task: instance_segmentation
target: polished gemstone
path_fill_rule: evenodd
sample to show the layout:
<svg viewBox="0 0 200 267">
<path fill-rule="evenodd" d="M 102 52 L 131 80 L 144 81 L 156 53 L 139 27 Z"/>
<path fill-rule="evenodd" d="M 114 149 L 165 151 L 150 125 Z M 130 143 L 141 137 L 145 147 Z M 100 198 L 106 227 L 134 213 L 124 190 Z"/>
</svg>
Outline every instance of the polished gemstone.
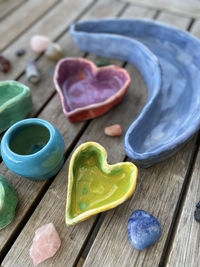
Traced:
<svg viewBox="0 0 200 267">
<path fill-rule="evenodd" d="M 141 250 L 145 249 L 154 244 L 160 237 L 162 233 L 162 230 L 159 222 L 154 216 L 143 210 L 137 210 L 132 213 L 132 214 L 129 219 L 128 224 L 128 235 L 131 243 L 136 249 Z"/>
</svg>

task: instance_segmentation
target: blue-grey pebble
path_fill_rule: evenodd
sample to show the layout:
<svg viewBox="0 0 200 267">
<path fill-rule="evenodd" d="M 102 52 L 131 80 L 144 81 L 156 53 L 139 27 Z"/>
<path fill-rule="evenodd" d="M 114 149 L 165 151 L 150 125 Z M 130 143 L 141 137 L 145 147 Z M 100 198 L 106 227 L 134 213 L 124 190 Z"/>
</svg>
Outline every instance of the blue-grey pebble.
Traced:
<svg viewBox="0 0 200 267">
<path fill-rule="evenodd" d="M 16 52 L 16 54 L 19 58 L 20 57 L 24 55 L 26 51 L 24 48 L 20 48 L 22 49 L 18 49 Z"/>
</svg>

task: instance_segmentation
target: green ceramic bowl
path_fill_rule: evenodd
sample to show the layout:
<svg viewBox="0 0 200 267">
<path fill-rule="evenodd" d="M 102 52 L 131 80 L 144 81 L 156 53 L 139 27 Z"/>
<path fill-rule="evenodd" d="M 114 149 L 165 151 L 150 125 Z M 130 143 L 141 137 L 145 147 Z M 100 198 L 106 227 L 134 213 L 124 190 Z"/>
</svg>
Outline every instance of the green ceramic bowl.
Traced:
<svg viewBox="0 0 200 267">
<path fill-rule="evenodd" d="M 1 133 L 18 121 L 24 119 L 31 110 L 32 106 L 32 102 L 31 91 L 28 87 L 18 82 L 14 81 L 2 81 L 4 82 L 0 82 L 0 133 Z"/>
</svg>

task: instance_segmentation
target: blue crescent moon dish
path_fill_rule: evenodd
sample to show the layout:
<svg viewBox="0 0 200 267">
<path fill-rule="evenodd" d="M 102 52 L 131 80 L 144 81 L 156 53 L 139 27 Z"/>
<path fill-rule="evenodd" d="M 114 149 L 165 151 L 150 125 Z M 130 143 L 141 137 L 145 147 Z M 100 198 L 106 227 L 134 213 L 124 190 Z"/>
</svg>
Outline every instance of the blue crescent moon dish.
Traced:
<svg viewBox="0 0 200 267">
<path fill-rule="evenodd" d="M 105 20 L 99 20 L 87 21 L 73 24 L 70 30 L 74 40 L 81 50 L 94 53 L 101 56 L 120 59 L 134 64 L 142 74 L 148 90 L 148 97 L 147 102 L 139 116 L 130 126 L 125 135 L 125 147 L 127 155 L 138 165 L 142 167 L 149 167 L 156 163 L 166 159 L 176 153 L 184 144 L 200 127 L 200 41 L 187 32 L 173 27 L 150 20 L 130 19 L 107 19 Z"/>
</svg>

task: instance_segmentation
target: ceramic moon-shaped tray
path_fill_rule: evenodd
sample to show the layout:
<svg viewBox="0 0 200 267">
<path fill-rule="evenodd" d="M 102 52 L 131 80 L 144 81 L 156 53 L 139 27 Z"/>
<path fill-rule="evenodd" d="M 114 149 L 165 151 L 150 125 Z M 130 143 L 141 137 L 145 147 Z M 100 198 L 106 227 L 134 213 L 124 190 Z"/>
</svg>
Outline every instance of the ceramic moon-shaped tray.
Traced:
<svg viewBox="0 0 200 267">
<path fill-rule="evenodd" d="M 182 146 L 200 126 L 200 41 L 185 31 L 149 20 L 132 20 L 112 19 L 110 20 L 101 20 L 76 23 L 71 27 L 71 33 L 75 41 L 82 50 L 94 53 L 103 56 L 116 58 L 128 61 L 134 64 L 143 75 L 148 91 L 148 99 L 146 104 L 139 116 L 130 126 L 125 137 L 125 148 L 128 155 L 137 164 L 144 167 L 150 166 L 169 157 L 179 150 Z"/>
</svg>

